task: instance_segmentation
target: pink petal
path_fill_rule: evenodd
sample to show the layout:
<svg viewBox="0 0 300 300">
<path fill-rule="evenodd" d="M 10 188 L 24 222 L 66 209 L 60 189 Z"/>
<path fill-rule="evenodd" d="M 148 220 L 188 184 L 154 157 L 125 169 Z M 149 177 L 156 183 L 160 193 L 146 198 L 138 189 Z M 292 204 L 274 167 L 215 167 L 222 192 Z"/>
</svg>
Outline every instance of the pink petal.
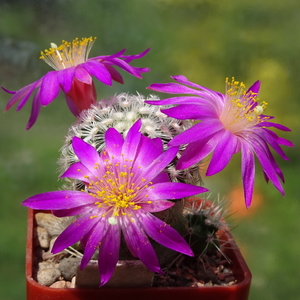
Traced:
<svg viewBox="0 0 300 300">
<path fill-rule="evenodd" d="M 14 92 L 14 94 L 9 101 L 6 106 L 5 111 L 6 111 L 9 109 L 17 102 L 21 99 L 24 98 L 26 98 L 25 102 L 23 99 L 23 105 L 21 106 L 24 106 L 26 102 L 29 98 L 31 94 L 33 91 L 37 86 L 38 81 L 36 81 L 24 87 L 18 91 L 16 92 Z M 23 107 L 19 108 L 20 109 Z M 11 93 L 13 93 L 12 91 Z"/>
<path fill-rule="evenodd" d="M 203 87 L 199 85 L 189 81 L 185 76 L 181 75 L 176 75 L 178 76 L 171 76 L 171 78 L 172 78 L 178 82 L 185 85 L 191 86 L 198 89 L 202 89 Z"/>
<path fill-rule="evenodd" d="M 113 66 L 106 64 L 105 65 L 106 69 L 107 69 L 111 76 L 112 80 L 113 80 L 122 84 L 124 83 L 123 77 L 121 75 L 117 70 L 115 70 Z"/>
<path fill-rule="evenodd" d="M 122 229 L 126 243 L 128 247 L 132 254 L 140 259 L 150 271 L 154 272 L 161 273 L 161 271 L 157 257 L 153 248 L 148 238 L 145 233 L 142 229 L 143 225 L 143 218 L 140 218 L 138 213 L 134 218 L 134 222 L 128 221 L 128 217 L 124 223 Z"/>
<path fill-rule="evenodd" d="M 258 94 L 260 89 L 260 81 L 256 81 L 247 91 L 246 94 L 250 93 L 249 92 L 253 93 Z"/>
<path fill-rule="evenodd" d="M 86 266 L 97 249 L 102 241 L 107 232 L 109 225 L 106 218 L 100 218 L 97 218 L 98 222 L 95 225 L 88 233 L 84 238 L 85 242 L 84 243 L 84 255 L 81 261 L 80 268 L 81 269 L 82 269 Z"/>
<path fill-rule="evenodd" d="M 169 199 L 180 199 L 184 197 L 187 197 L 195 195 L 200 193 L 207 192 L 208 190 L 202 187 L 192 185 L 183 183 L 167 182 L 163 182 L 161 183 L 157 183 L 153 185 L 152 185 L 148 188 L 144 189 L 145 194 L 147 194 L 150 196 L 146 198 L 150 200 Z"/>
<path fill-rule="evenodd" d="M 79 191 L 69 191 L 56 191 L 39 194 L 31 197 L 23 201 L 22 205 L 35 209 L 58 210 L 72 208 L 92 203 L 94 203 L 95 199 L 87 193 Z"/>
<path fill-rule="evenodd" d="M 78 109 L 76 105 L 66 93 L 65 95 L 66 102 L 67 104 L 69 109 L 73 115 L 77 117 L 79 114 Z"/>
<path fill-rule="evenodd" d="M 282 142 L 286 145 L 288 145 L 293 146 L 293 145 L 290 141 L 283 139 L 279 138 L 276 133 L 273 132 L 267 129 L 265 129 L 260 132 L 260 133 L 264 138 L 266 141 L 283 159 L 288 160 L 289 160 L 281 148 L 278 144 L 278 142 Z"/>
<path fill-rule="evenodd" d="M 95 209 L 95 205 L 94 203 L 90 203 L 82 206 L 79 206 L 72 208 L 63 209 L 52 211 L 53 215 L 57 216 L 58 217 L 64 217 L 82 215 L 87 214 L 91 215 L 93 210 Z M 99 211 L 96 212 L 99 213 Z"/>
<path fill-rule="evenodd" d="M 210 104 L 208 100 L 199 96 L 178 96 L 180 97 L 175 97 L 167 98 L 160 100 L 145 101 L 146 103 L 154 105 L 178 105 L 183 104 L 206 105 Z"/>
<path fill-rule="evenodd" d="M 121 237 L 120 236 L 120 229 L 118 224 L 109 226 L 106 234 L 100 246 L 98 260 L 98 264 L 100 276 L 100 286 L 103 286 L 111 277 L 115 269 L 118 259 L 119 255 L 120 241 Z"/>
<path fill-rule="evenodd" d="M 141 53 L 136 55 L 123 55 L 119 58 L 125 59 L 123 60 L 126 61 L 128 63 L 129 63 L 134 60 L 137 59 L 138 59 L 145 56 L 150 50 L 150 48 L 147 49 Z"/>
<path fill-rule="evenodd" d="M 107 58 L 111 58 L 120 57 L 124 52 L 125 54 L 126 49 L 122 49 L 122 50 L 112 55 L 107 55 L 94 57 L 88 60 L 91 61 L 89 60 L 94 60 L 102 62 L 106 60 Z"/>
<path fill-rule="evenodd" d="M 145 177 L 147 183 L 153 179 L 161 173 L 166 166 L 173 160 L 176 155 L 178 151 L 178 147 L 171 147 L 159 156 L 150 164 L 146 166 L 144 166 L 143 171 L 145 171 L 141 175 L 141 177 Z"/>
<path fill-rule="evenodd" d="M 43 106 L 46 106 L 54 100 L 58 95 L 60 91 L 60 88 L 57 76 L 57 71 L 49 71 L 43 78 L 43 80 L 41 84 L 40 97 L 40 101 Z"/>
<path fill-rule="evenodd" d="M 246 143 L 242 141 L 241 143 L 242 163 L 242 175 L 244 191 L 245 203 L 247 208 L 249 208 L 252 202 L 252 198 L 254 185 L 255 171 L 255 165 L 254 154 L 251 148 L 248 147 L 247 143 Z"/>
<path fill-rule="evenodd" d="M 96 176 L 98 175 L 98 173 L 96 169 L 98 164 L 100 163 L 99 155 L 95 148 L 77 137 L 73 137 L 72 142 L 72 146 L 75 153 L 78 157 L 81 162 L 90 172 Z"/>
<path fill-rule="evenodd" d="M 17 107 L 16 111 L 18 111 L 23 108 L 24 104 L 25 105 L 32 94 L 33 90 L 39 87 L 38 86 L 39 81 L 37 81 L 37 83 L 36 81 L 34 85 L 33 84 L 30 91 L 28 91 L 27 95 L 24 96 L 24 98 L 22 98 Z M 38 99 L 36 99 L 36 101 L 40 101 L 39 97 L 38 95 Z M 38 91 L 40 90 L 39 88 Z M 16 95 L 19 93 L 15 94 Z M 39 93 L 37 94 L 39 95 Z"/>
<path fill-rule="evenodd" d="M 141 135 L 141 139 L 139 147 L 140 150 L 137 151 L 134 166 L 138 167 L 139 166 L 144 165 L 148 165 L 154 161 L 163 151 L 163 147 L 162 140 L 159 138 L 154 138 L 152 139 L 147 137 L 143 135 Z"/>
<path fill-rule="evenodd" d="M 231 159 L 236 150 L 238 143 L 238 138 L 228 130 L 225 130 L 223 135 L 216 147 L 213 154 L 212 158 L 207 170 L 206 175 L 209 176 L 213 175 L 219 172 L 225 168 Z"/>
<path fill-rule="evenodd" d="M 209 140 L 209 138 L 207 138 L 203 140 L 201 140 L 188 144 L 177 163 L 176 168 L 177 169 L 179 170 L 188 168 L 199 162 L 206 157 L 214 150 L 216 145 L 218 142 L 218 136 L 221 134 L 216 134 L 213 139 Z"/>
<path fill-rule="evenodd" d="M 75 179 L 80 180 L 84 182 L 89 182 L 90 180 L 94 180 L 95 178 L 91 172 L 80 162 L 77 162 L 73 164 L 59 177 L 63 178 L 67 178 L 66 177 Z"/>
<path fill-rule="evenodd" d="M 170 83 L 162 84 L 159 83 L 155 84 L 151 84 L 147 89 L 159 92 L 161 92 L 173 94 L 188 94 L 197 95 L 199 91 L 197 91 L 191 88 L 189 88 L 180 84 L 174 83 Z"/>
<path fill-rule="evenodd" d="M 154 200 L 156 201 L 151 200 L 150 203 L 143 203 L 137 202 L 138 205 L 142 207 L 140 208 L 145 211 L 152 212 L 157 212 L 165 210 L 173 206 L 174 204 L 175 203 L 170 201 L 164 200 Z"/>
<path fill-rule="evenodd" d="M 17 91 L 11 91 L 3 87 L 1 87 L 1 89 L 8 93 L 13 94 L 17 93 L 15 92 Z"/>
<path fill-rule="evenodd" d="M 155 178 L 151 180 L 153 184 L 154 183 L 167 182 L 171 181 L 170 180 L 169 175 L 166 173 L 162 173 L 158 174 Z"/>
<path fill-rule="evenodd" d="M 75 67 L 69 67 L 71 68 L 64 69 L 57 71 L 57 78 L 60 85 L 64 93 L 68 93 L 71 89 L 75 71 Z"/>
<path fill-rule="evenodd" d="M 170 141 L 168 145 L 171 146 L 177 146 L 185 144 L 207 139 L 209 137 L 213 136 L 218 132 L 224 129 L 223 125 L 220 121 L 216 119 L 211 119 L 213 120 L 206 120 L 205 122 L 201 122 L 196 124 L 192 127 L 188 129 L 180 134 L 176 136 Z"/>
<path fill-rule="evenodd" d="M 132 75 L 138 78 L 142 78 L 140 74 L 137 72 L 136 68 L 131 66 L 125 61 L 121 59 L 117 58 L 113 58 L 105 61 L 109 61 L 113 64 L 119 67 L 127 72 Z"/>
<path fill-rule="evenodd" d="M 278 166 L 275 160 L 273 155 L 268 147 L 266 143 L 263 144 L 265 144 L 265 148 L 264 148 L 267 154 L 268 158 L 274 169 L 274 170 L 278 176 L 282 181 L 283 183 L 285 182 L 284 177 L 282 172 Z M 266 175 L 267 177 L 267 174 Z"/>
<path fill-rule="evenodd" d="M 267 146 L 264 141 L 261 141 L 253 137 L 255 139 L 251 141 L 251 144 L 254 149 L 256 155 L 263 169 L 263 170 L 276 188 L 284 195 L 284 191 L 280 182 L 278 178 L 277 177 L 277 173 L 276 169 L 274 169 L 273 159 L 272 158 L 274 157 L 271 157 Z"/>
<path fill-rule="evenodd" d="M 105 149 L 109 152 L 110 156 L 115 156 L 117 157 L 121 155 L 123 143 L 124 143 L 124 139 L 121 133 L 120 133 L 114 128 L 109 128 L 105 133 L 105 141 L 106 147 Z"/>
<path fill-rule="evenodd" d="M 52 253 L 57 253 L 74 244 L 83 238 L 84 234 L 85 236 L 89 230 L 94 226 L 97 221 L 96 218 L 90 218 L 89 214 L 84 216 L 80 217 L 77 219 L 66 228 L 58 237 L 55 242 L 53 246 Z"/>
<path fill-rule="evenodd" d="M 88 61 L 82 64 L 81 66 L 86 69 L 86 70 L 90 75 L 95 76 L 98 80 L 107 85 L 110 86 L 112 85 L 112 79 L 110 73 L 103 64 L 94 60 L 88 60 Z"/>
<path fill-rule="evenodd" d="M 207 105 L 190 104 L 184 105 L 186 104 L 179 105 L 175 107 L 170 108 L 161 110 L 163 113 L 170 117 L 179 119 L 180 120 L 190 119 L 197 120 L 202 120 L 205 118 L 218 118 L 218 115 L 215 107 L 211 106 L 206 104 Z"/>
<path fill-rule="evenodd" d="M 75 68 L 75 73 L 74 75 L 79 81 L 89 85 L 93 84 L 92 83 L 92 78 L 90 74 L 83 65 L 77 65 Z"/>
<path fill-rule="evenodd" d="M 177 231 L 167 224 L 161 220 L 157 218 L 151 214 L 146 212 L 140 212 L 142 220 L 142 225 L 146 233 L 154 240 L 164 246 L 173 250 L 180 252 L 189 256 L 193 256 L 193 253 L 190 247 L 181 235 Z"/>
<path fill-rule="evenodd" d="M 271 122 L 267 121 L 269 122 L 262 122 L 256 125 L 256 126 L 261 127 L 273 127 L 283 131 L 292 131 L 287 127 L 283 126 L 283 125 Z"/>
<path fill-rule="evenodd" d="M 178 82 L 186 85 L 191 86 L 197 89 L 198 90 L 195 90 L 193 94 L 196 94 L 203 97 L 204 99 L 211 100 L 213 105 L 214 102 L 219 104 L 223 102 L 224 102 L 224 95 L 220 93 L 207 88 L 194 83 L 189 81 L 188 80 L 185 76 L 181 75 L 177 75 L 179 76 L 171 76 L 171 78 L 172 78 Z"/>
<path fill-rule="evenodd" d="M 40 112 L 41 105 L 40 100 L 40 89 L 38 89 L 33 99 L 31 113 L 29 120 L 27 124 L 26 129 L 29 130 L 35 123 L 37 119 Z"/>
<path fill-rule="evenodd" d="M 137 153 L 137 149 L 138 149 L 141 138 L 141 134 L 139 133 L 142 123 L 140 119 L 134 123 L 128 132 L 125 139 L 122 147 L 122 151 L 121 151 L 124 155 L 124 157 L 130 160 L 130 159 L 134 159 Z"/>
</svg>

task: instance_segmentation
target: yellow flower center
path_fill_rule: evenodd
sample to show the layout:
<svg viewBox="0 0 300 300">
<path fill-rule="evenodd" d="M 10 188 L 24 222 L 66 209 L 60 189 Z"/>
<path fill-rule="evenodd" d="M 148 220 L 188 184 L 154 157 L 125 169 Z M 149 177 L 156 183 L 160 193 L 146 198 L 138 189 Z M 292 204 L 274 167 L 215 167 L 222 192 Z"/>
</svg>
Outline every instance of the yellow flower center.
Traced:
<svg viewBox="0 0 300 300">
<path fill-rule="evenodd" d="M 146 179 L 144 178 L 137 179 L 135 173 L 131 172 L 132 167 L 129 160 L 125 159 L 123 163 L 118 161 L 116 162 L 106 161 L 106 172 L 101 177 L 97 177 L 97 181 L 90 180 L 89 176 L 85 176 L 88 180 L 89 184 L 87 188 L 90 195 L 98 199 L 94 204 L 100 208 L 108 208 L 104 216 L 96 215 L 92 217 L 104 217 L 108 214 L 112 215 L 108 219 L 109 224 L 117 224 L 115 217 L 127 215 L 130 219 L 131 215 L 129 211 L 142 209 L 139 203 L 150 203 L 152 202 L 147 200 L 148 194 L 141 197 L 137 194 L 141 188 L 148 188 L 153 182 L 146 183 Z M 95 165 L 95 169 L 99 169 L 99 165 Z M 139 182 L 141 186 L 137 186 Z"/>
<path fill-rule="evenodd" d="M 239 82 L 232 78 L 231 83 L 226 77 L 226 90 L 224 107 L 220 115 L 220 119 L 226 129 L 230 130 L 233 133 L 243 130 L 256 125 L 264 120 L 269 119 L 266 117 L 262 117 L 261 115 L 264 111 L 266 109 L 267 103 L 263 101 L 259 103 L 259 99 L 256 93 L 249 91 L 251 92 L 246 93 L 245 86 L 243 82 Z"/>
<path fill-rule="evenodd" d="M 82 38 L 80 41 L 78 38 L 74 39 L 71 43 L 63 40 L 61 45 L 59 46 L 51 42 L 51 48 L 41 51 L 40 59 L 42 59 L 55 70 L 59 70 L 68 68 L 85 62 L 88 58 L 89 53 L 96 39 L 97 38 L 91 37 L 87 38 Z"/>
</svg>

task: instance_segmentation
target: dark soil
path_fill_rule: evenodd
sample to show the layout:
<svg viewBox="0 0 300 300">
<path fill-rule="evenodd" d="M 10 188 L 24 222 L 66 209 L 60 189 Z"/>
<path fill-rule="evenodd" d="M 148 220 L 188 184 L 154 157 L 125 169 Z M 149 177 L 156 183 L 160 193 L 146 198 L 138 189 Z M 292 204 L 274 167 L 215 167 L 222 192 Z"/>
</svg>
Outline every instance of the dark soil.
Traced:
<svg viewBox="0 0 300 300">
<path fill-rule="evenodd" d="M 181 286 L 192 287 L 219 285 L 232 285 L 236 283 L 235 277 L 230 267 L 230 264 L 219 251 L 215 250 L 212 255 L 204 254 L 197 258 L 181 255 L 173 265 L 173 266 L 165 270 L 165 275 L 158 274 L 154 277 L 153 286 L 156 287 L 177 287 Z"/>
</svg>

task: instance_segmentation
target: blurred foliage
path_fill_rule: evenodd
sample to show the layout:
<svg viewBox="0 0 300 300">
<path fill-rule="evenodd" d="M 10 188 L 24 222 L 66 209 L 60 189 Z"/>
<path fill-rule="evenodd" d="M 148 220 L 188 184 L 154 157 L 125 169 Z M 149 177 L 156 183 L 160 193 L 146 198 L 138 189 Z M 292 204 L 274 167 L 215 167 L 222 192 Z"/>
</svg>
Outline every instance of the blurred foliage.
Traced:
<svg viewBox="0 0 300 300">
<path fill-rule="evenodd" d="M 253 0 L 249 1 L 227 0 L 122 0 L 42 0 L 0 0 L 0 85 L 11 90 L 17 90 L 42 76 L 50 68 L 39 58 L 39 51 L 49 47 L 50 42 L 60 43 L 61 39 L 72 40 L 76 37 L 98 36 L 90 55 L 112 54 L 126 48 L 128 54 L 136 54 L 150 47 L 151 51 L 147 56 L 133 63 L 137 66 L 151 67 L 152 72 L 144 74 L 143 81 L 124 73 L 125 85 L 114 84 L 112 88 L 97 84 L 99 98 L 125 91 L 149 94 L 145 87 L 154 82 L 170 82 L 170 75 L 182 74 L 201 85 L 223 92 L 225 85 L 225 77 L 234 77 L 248 86 L 258 79 L 262 81 L 260 98 L 268 102 L 268 114 L 276 116 L 275 122 L 282 123 L 292 129 L 292 133 L 284 133 L 280 135 L 293 141 L 297 146 L 285 150 L 292 162 L 278 161 L 286 176 L 285 195 L 284 199 L 271 185 L 266 185 L 258 167 L 256 189 L 263 196 L 263 202 L 251 215 L 251 207 L 246 217 L 240 219 L 238 213 L 233 216 L 232 224 L 238 224 L 233 233 L 240 243 L 253 274 L 253 280 L 250 299 L 274 300 L 283 298 L 298 299 L 298 283 L 300 273 L 297 261 L 300 245 L 297 238 L 299 225 L 299 191 L 296 174 L 300 169 L 300 162 L 298 154 L 299 140 L 296 134 L 299 130 L 300 89 L 298 83 L 300 79 L 300 41 L 297 37 L 300 27 L 300 2 L 296 0 Z M 27 133 L 25 128 L 30 112 L 30 103 L 20 112 L 8 111 L 1 117 L 1 196 L 0 225 L 2 229 L 0 248 L 0 271 L 3 276 L 0 283 L 1 299 L 8 300 L 25 299 L 24 269 L 26 229 L 26 209 L 20 205 L 21 201 L 34 194 L 57 189 L 61 184 L 57 182 L 56 163 L 59 149 L 68 127 L 74 120 L 61 96 L 46 108 L 42 109 L 37 124 Z M 205 186 L 211 189 L 214 197 L 218 194 L 228 198 L 232 189 L 241 183 L 239 171 L 239 157 L 238 154 L 227 169 L 212 178 L 205 178 Z M 2 92 L 0 96 L 0 109 L 4 108 L 10 96 Z M 229 199 L 235 203 L 244 199 Z"/>
</svg>

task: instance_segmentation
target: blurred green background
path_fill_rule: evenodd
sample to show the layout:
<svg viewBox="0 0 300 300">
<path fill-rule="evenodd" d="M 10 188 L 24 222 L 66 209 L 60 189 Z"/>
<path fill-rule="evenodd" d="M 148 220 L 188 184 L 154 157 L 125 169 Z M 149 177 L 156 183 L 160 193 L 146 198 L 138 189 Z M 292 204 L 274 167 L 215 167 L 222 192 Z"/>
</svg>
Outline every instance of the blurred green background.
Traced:
<svg viewBox="0 0 300 300">
<path fill-rule="evenodd" d="M 262 81 L 260 98 L 269 103 L 267 113 L 276 117 L 275 121 L 291 128 L 293 132 L 279 134 L 295 143 L 295 148 L 284 148 L 291 162 L 286 162 L 276 156 L 286 178 L 285 198 L 270 184 L 265 184 L 259 167 L 257 167 L 256 194 L 253 205 L 249 210 L 245 210 L 240 190 L 240 158 L 238 154 L 225 170 L 212 178 L 205 178 L 205 186 L 212 190 L 212 197 L 224 197 L 232 200 L 234 213 L 230 220 L 234 228 L 233 233 L 243 252 L 253 275 L 250 300 L 299 299 L 299 284 L 300 278 L 299 257 L 300 249 L 299 232 L 300 222 L 299 213 L 300 209 L 298 176 L 300 168 L 298 131 L 300 127 L 299 115 L 300 81 L 300 0 L 245 0 L 87 0 L 0 0 L 0 85 L 11 90 L 17 90 L 37 79 L 51 69 L 39 58 L 39 51 L 49 47 L 51 41 L 59 45 L 62 39 L 70 41 L 75 38 L 94 36 L 98 38 L 89 56 L 112 54 L 127 47 L 127 54 L 137 54 L 150 47 L 150 54 L 132 64 L 141 67 L 150 67 L 152 71 L 143 75 L 143 81 L 124 73 L 125 85 L 115 83 L 112 88 L 97 84 L 99 98 L 109 96 L 119 92 L 125 92 L 150 94 L 145 87 L 154 82 L 170 82 L 170 75 L 184 74 L 192 81 L 224 93 L 225 77 L 234 77 L 248 86 L 258 79 Z M 29 102 L 20 112 L 15 112 L 14 108 L 2 115 L 0 120 L 1 152 L 0 237 L 0 294 L 2 300 L 16 300 L 25 299 L 25 283 L 24 272 L 27 210 L 19 203 L 31 195 L 56 189 L 61 185 L 57 180 L 57 164 L 58 152 L 68 128 L 74 119 L 61 96 L 46 108 L 42 108 L 40 116 L 35 126 L 28 131 L 24 130 L 32 107 Z M 6 93 L 0 92 L 0 107 L 2 111 L 10 97 Z"/>
</svg>

